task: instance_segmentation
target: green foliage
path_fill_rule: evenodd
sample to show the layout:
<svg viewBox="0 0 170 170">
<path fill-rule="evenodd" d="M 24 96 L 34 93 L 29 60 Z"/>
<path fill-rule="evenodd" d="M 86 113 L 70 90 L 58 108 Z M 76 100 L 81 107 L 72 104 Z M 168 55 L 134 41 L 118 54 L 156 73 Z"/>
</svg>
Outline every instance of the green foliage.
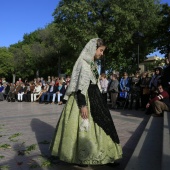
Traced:
<svg viewBox="0 0 170 170">
<path fill-rule="evenodd" d="M 0 144 L 0 149 L 11 149 L 11 145 L 7 144 L 2 144 L 1 146 Z"/>
<path fill-rule="evenodd" d="M 13 61 L 12 63 L 13 58 L 13 54 L 9 52 L 10 51 L 6 48 L 0 48 L 0 77 L 7 77 L 9 73 L 11 73 L 13 70 Z"/>
<path fill-rule="evenodd" d="M 0 154 L 0 159 L 2 159 L 6 157 L 2 155 L 1 156 Z"/>
<path fill-rule="evenodd" d="M 146 55 L 152 52 L 157 48 L 164 54 L 170 46 L 168 41 L 169 39 L 169 26 L 170 20 L 169 13 L 170 7 L 167 5 L 160 5 L 159 0 L 144 0 L 140 1 L 132 0 L 70 0 L 61 0 L 53 13 L 54 18 L 54 22 L 49 24 L 43 29 L 38 29 L 28 34 L 24 34 L 23 41 L 12 45 L 8 49 L 0 48 L 0 76 L 8 76 L 11 74 L 15 73 L 17 77 L 28 78 L 32 79 L 36 77 L 36 72 L 39 71 L 39 76 L 46 78 L 49 76 L 58 76 L 60 73 L 71 74 L 73 66 L 81 51 L 85 45 L 91 38 L 98 37 L 102 38 L 106 42 L 107 48 L 105 52 L 105 58 L 101 63 L 105 65 L 105 69 L 112 73 L 113 70 L 135 72 L 137 69 L 138 44 L 140 48 L 139 55 L 139 61 L 143 63 Z M 137 31 L 142 32 L 145 37 L 134 37 L 134 35 Z"/>
<path fill-rule="evenodd" d="M 155 34 L 154 41 L 155 49 L 156 47 L 158 51 L 159 49 L 162 54 L 166 54 L 170 52 L 170 41 L 169 43 L 170 35 L 170 28 L 169 30 L 170 26 L 170 6 L 167 5 L 169 4 L 163 4 L 161 10 L 159 14 L 160 17 L 162 17 L 161 23 L 158 25 L 157 30 Z"/>
<path fill-rule="evenodd" d="M 149 34 L 151 38 L 152 33 L 156 32 L 156 27 L 159 23 L 162 18 L 157 15 L 160 10 L 160 6 L 158 2 L 154 0 L 146 0 L 140 1 L 132 0 L 128 1 L 124 0 L 119 1 L 115 0 L 112 1 L 108 0 L 101 1 L 91 0 L 80 0 L 82 1 L 74 0 L 70 1 L 62 0 L 59 5 L 54 12 L 55 21 L 60 30 L 68 39 L 69 44 L 79 51 L 79 47 L 83 47 L 84 45 L 90 38 L 99 37 L 105 40 L 107 45 L 107 54 L 106 63 L 107 69 L 121 69 L 119 68 L 127 69 L 129 63 L 124 63 L 127 59 L 131 58 L 133 53 L 136 53 L 137 45 L 133 40 L 133 36 L 136 31 L 141 31 L 145 35 L 146 35 L 144 39 L 145 43 L 141 52 L 140 55 L 141 60 L 143 60 L 145 55 L 148 54 L 148 49 L 152 51 L 153 47 L 149 42 L 150 40 L 148 36 Z"/>
<path fill-rule="evenodd" d="M 12 141 L 15 142 L 19 140 L 14 139 L 22 135 L 21 133 L 16 133 L 12 135 L 8 138 L 11 142 Z"/>
<path fill-rule="evenodd" d="M 36 149 L 37 145 L 36 144 L 32 144 L 32 145 L 26 147 L 25 152 L 25 154 L 30 154 L 30 152 Z"/>
<path fill-rule="evenodd" d="M 2 165 L 1 167 L 0 165 L 0 170 L 9 170 L 10 168 L 10 166 L 6 165 Z"/>
<path fill-rule="evenodd" d="M 154 62 L 150 63 L 146 63 L 145 66 L 147 70 L 152 71 L 157 67 L 159 66 L 162 67 L 162 63 L 164 63 L 164 59 L 160 59 L 162 60 L 157 60 Z"/>
</svg>

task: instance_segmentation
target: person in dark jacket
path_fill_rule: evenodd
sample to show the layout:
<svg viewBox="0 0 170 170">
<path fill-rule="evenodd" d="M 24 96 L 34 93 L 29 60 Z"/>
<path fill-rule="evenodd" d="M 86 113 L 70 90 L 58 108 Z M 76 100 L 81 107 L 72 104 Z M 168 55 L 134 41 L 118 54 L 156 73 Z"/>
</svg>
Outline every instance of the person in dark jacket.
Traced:
<svg viewBox="0 0 170 170">
<path fill-rule="evenodd" d="M 56 94 L 57 90 L 57 85 L 56 87 L 55 82 L 51 82 L 49 87 L 48 91 L 42 94 L 41 99 L 41 103 L 45 102 L 44 101 L 45 96 L 46 96 L 46 100 L 45 104 L 51 103 L 50 102 L 50 97 L 52 97 L 55 92 Z"/>
<path fill-rule="evenodd" d="M 59 83 L 57 87 L 57 92 L 53 94 L 52 104 L 53 102 L 54 104 L 55 100 L 57 94 L 57 101 L 59 105 L 62 105 L 63 101 L 62 102 L 63 98 L 63 97 L 65 94 L 66 89 L 65 88 L 65 83 L 64 85 L 62 80 L 59 80 Z"/>
<path fill-rule="evenodd" d="M 153 113 L 154 111 L 153 116 L 161 116 L 163 115 L 163 111 L 170 111 L 170 101 L 168 92 L 164 90 L 162 84 L 158 84 L 157 88 L 157 92 L 158 92 L 156 96 L 149 101 L 146 106 L 146 108 L 148 108 L 152 109 Z"/>
<path fill-rule="evenodd" d="M 168 58 L 169 64 L 168 62 L 166 68 L 164 68 L 162 78 L 162 84 L 164 88 L 169 94 L 170 96 L 170 74 L 169 76 L 170 72 L 170 54 L 169 54 Z"/>
</svg>

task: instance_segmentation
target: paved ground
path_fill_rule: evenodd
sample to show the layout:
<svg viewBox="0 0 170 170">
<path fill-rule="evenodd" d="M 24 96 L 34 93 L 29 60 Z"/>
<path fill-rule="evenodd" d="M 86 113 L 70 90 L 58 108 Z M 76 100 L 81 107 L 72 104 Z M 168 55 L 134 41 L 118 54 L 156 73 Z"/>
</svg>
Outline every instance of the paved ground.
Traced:
<svg viewBox="0 0 170 170">
<path fill-rule="evenodd" d="M 0 102 L 0 170 L 28 170 L 32 169 L 39 170 L 77 170 L 81 169 L 92 170 L 109 170 L 113 169 L 118 170 L 124 170 L 129 159 L 132 154 L 137 143 L 150 116 L 145 115 L 143 111 L 116 109 L 118 110 L 111 110 L 111 114 L 117 130 L 121 143 L 123 150 L 123 158 L 119 166 L 112 168 L 105 166 L 91 166 L 84 168 L 64 163 L 65 162 L 56 161 L 56 164 L 51 164 L 48 158 L 50 154 L 48 149 L 50 141 L 53 135 L 54 130 L 60 115 L 62 109 L 65 105 L 48 104 L 48 105 L 36 103 L 31 103 L 19 102 L 9 103 L 5 101 Z"/>
</svg>

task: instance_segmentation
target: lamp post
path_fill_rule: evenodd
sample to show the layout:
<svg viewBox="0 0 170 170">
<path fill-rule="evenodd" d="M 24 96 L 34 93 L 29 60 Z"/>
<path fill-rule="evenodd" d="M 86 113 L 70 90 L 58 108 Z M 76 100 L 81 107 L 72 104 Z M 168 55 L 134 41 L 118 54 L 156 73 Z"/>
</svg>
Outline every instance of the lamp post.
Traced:
<svg viewBox="0 0 170 170">
<path fill-rule="evenodd" d="M 137 68 L 139 72 L 139 57 L 140 51 L 138 50 L 140 50 L 139 46 L 141 42 L 141 40 L 144 36 L 143 33 L 142 33 L 138 31 L 134 33 L 134 40 L 137 44 Z"/>
<path fill-rule="evenodd" d="M 105 73 L 105 57 L 102 57 L 101 62 L 101 72 L 99 73 Z"/>
<path fill-rule="evenodd" d="M 61 58 L 59 53 L 58 60 L 58 75 L 60 78 L 61 70 Z"/>
</svg>

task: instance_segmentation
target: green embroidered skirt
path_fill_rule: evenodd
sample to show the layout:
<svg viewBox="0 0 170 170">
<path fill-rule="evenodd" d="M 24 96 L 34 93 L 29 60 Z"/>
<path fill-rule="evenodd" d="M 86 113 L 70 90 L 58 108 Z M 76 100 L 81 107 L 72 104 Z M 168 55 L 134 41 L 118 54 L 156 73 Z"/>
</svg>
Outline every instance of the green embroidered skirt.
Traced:
<svg viewBox="0 0 170 170">
<path fill-rule="evenodd" d="M 80 111 L 78 107 L 76 98 L 74 93 L 69 98 L 62 112 L 55 131 L 54 137 L 51 143 L 50 149 L 53 156 L 58 156 L 60 160 L 70 163 L 81 164 L 94 165 L 98 165 L 103 164 L 112 163 L 116 160 L 122 158 L 122 149 L 120 145 L 112 140 L 110 136 L 106 134 L 104 130 L 96 123 L 95 123 L 91 114 L 90 108 L 90 104 L 88 95 L 87 93 L 86 100 L 88 106 L 89 118 L 88 117 L 89 125 L 89 129 L 82 129 L 80 128 L 82 121 L 82 119 L 80 115 Z"/>
</svg>

